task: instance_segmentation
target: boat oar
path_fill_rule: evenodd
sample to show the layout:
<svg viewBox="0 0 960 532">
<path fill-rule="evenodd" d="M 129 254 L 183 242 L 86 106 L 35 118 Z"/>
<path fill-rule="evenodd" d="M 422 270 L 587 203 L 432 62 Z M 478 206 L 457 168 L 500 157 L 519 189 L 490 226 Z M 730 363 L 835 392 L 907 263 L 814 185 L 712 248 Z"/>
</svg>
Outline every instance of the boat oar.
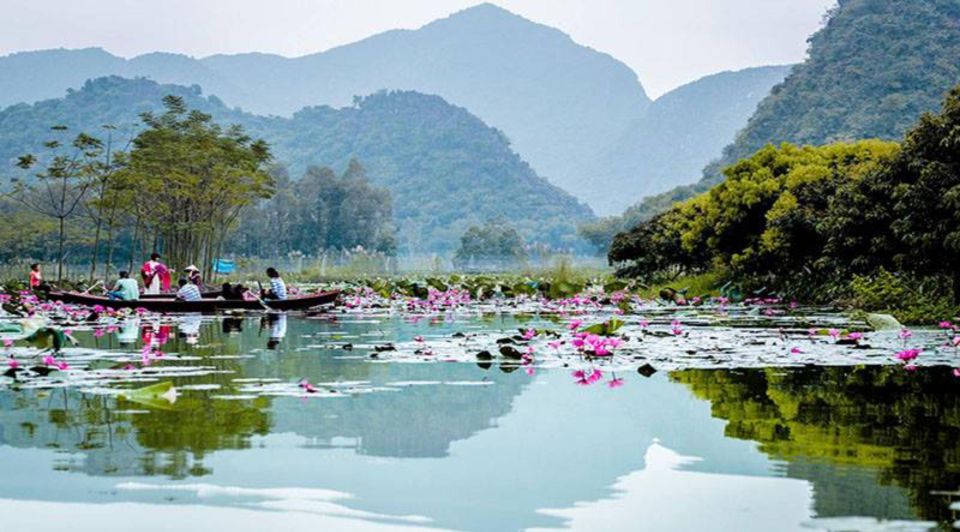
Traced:
<svg viewBox="0 0 960 532">
<path fill-rule="evenodd" d="M 83 294 L 87 294 L 88 293 L 94 288 L 103 283 L 99 279 L 97 282 L 92 285 L 82 292 Z"/>
<path fill-rule="evenodd" d="M 248 290 L 253 296 L 256 300 L 264 309 L 268 311 L 272 310 L 263 300 L 260 296 L 253 292 Z"/>
</svg>

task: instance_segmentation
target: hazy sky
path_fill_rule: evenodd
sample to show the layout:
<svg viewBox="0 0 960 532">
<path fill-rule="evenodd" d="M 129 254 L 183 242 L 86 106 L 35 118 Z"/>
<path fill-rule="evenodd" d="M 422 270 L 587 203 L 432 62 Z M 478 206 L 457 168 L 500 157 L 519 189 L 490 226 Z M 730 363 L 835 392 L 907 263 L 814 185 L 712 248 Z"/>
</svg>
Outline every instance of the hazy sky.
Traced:
<svg viewBox="0 0 960 532">
<path fill-rule="evenodd" d="M 393 28 L 413 28 L 475 4 L 477 0 L 5 0 L 0 0 L 0 55 L 16 51 L 62 47 L 72 48 L 100 46 L 115 54 L 128 57 L 151 51 L 178 52 L 200 57 L 217 53 L 259 51 L 295 56 L 323 50 Z M 756 65 L 798 62 L 805 56 L 807 36 L 819 27 L 824 13 L 836 0 L 497 0 L 497 4 L 527 18 L 565 31 L 580 43 L 613 55 L 633 68 L 652 97 L 710 73 Z"/>
</svg>

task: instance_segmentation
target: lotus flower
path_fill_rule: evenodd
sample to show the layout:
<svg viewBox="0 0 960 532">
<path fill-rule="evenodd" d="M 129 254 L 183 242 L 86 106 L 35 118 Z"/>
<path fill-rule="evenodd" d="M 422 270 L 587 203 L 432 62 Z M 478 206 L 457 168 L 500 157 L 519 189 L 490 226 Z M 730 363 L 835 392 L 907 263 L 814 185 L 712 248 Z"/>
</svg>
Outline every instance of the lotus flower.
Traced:
<svg viewBox="0 0 960 532">
<path fill-rule="evenodd" d="M 581 320 L 576 319 L 571 321 L 568 325 L 568 329 L 572 331 L 578 330 L 583 324 L 582 320 Z"/>
<path fill-rule="evenodd" d="M 954 377 L 960 378 L 960 368 L 955 368 L 954 367 L 953 372 Z"/>
<path fill-rule="evenodd" d="M 317 393 L 319 390 L 314 386 L 305 378 L 299 381 L 298 386 L 302 389 L 308 393 Z"/>
<path fill-rule="evenodd" d="M 938 325 L 940 329 L 948 329 L 952 330 L 954 328 L 954 324 L 952 324 L 952 322 L 948 320 L 940 321 Z"/>
<path fill-rule="evenodd" d="M 19 363 L 16 358 L 9 358 L 7 364 L 11 369 L 15 369 L 19 368 Z"/>
<path fill-rule="evenodd" d="M 903 340 L 906 340 L 912 337 L 913 333 L 908 329 L 904 328 L 900 330 L 897 337 Z"/>
<path fill-rule="evenodd" d="M 922 351 L 921 349 L 909 349 L 898 352 L 896 356 L 900 361 L 908 362 L 916 359 Z"/>
<path fill-rule="evenodd" d="M 530 340 L 537 336 L 538 334 L 536 330 L 531 328 L 525 331 L 521 337 L 525 340 Z"/>
<path fill-rule="evenodd" d="M 798 347 L 793 347 L 790 349 L 790 353 L 793 354 L 801 354 L 804 352 Z"/>
<path fill-rule="evenodd" d="M 3 346 L 6 348 L 13 346 L 14 342 L 12 339 L 6 338 L 7 339 L 3 339 Z"/>
<path fill-rule="evenodd" d="M 854 341 L 858 341 L 862 340 L 864 337 L 863 333 L 857 332 L 852 332 L 847 335 L 847 338 Z"/>
<path fill-rule="evenodd" d="M 574 377 L 575 381 L 578 385 L 585 386 L 589 385 L 592 383 L 589 379 L 589 377 L 585 370 L 579 369 L 572 372 L 572 376 Z"/>
<path fill-rule="evenodd" d="M 620 387 L 624 385 L 624 379 L 615 377 L 606 383 L 609 388 L 616 388 Z"/>
</svg>

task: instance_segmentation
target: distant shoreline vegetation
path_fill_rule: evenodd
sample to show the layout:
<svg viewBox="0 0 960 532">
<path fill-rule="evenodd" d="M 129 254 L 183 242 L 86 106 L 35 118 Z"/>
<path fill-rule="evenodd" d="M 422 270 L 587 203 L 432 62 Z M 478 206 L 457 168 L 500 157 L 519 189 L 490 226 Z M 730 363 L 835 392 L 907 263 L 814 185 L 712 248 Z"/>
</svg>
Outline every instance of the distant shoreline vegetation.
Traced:
<svg viewBox="0 0 960 532">
<path fill-rule="evenodd" d="M 724 170 L 727 179 L 705 193 L 681 203 L 626 232 L 616 235 L 608 259 L 617 266 L 619 275 L 654 282 L 690 274 L 713 272 L 720 282 L 734 282 L 747 291 L 766 290 L 811 302 L 849 301 L 858 306 L 920 312 L 939 317 L 953 317 L 960 306 L 960 135 L 960 85 L 950 92 L 939 114 L 924 114 L 900 144 L 876 140 L 830 144 L 819 147 L 784 144 L 779 147 L 768 146 Z"/>
</svg>

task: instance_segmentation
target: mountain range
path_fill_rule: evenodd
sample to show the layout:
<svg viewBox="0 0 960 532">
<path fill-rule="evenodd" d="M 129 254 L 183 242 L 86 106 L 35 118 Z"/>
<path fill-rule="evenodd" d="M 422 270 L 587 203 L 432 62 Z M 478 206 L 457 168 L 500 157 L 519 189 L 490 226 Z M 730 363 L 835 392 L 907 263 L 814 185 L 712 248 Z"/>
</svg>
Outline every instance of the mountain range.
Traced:
<svg viewBox="0 0 960 532">
<path fill-rule="evenodd" d="M 309 165 L 328 166 L 342 171 L 354 157 L 364 165 L 371 182 L 391 190 L 401 252 L 449 252 L 467 228 L 501 216 L 517 228 L 530 241 L 561 247 L 576 246 L 576 225 L 594 217 L 589 208 L 536 174 L 510 147 L 504 135 L 460 107 L 454 106 L 437 96 L 408 91 L 382 91 L 356 100 L 348 107 L 313 106 L 302 109 L 289 117 L 264 117 L 228 107 L 216 96 L 204 97 L 199 86 L 162 85 L 144 78 L 128 79 L 113 76 L 88 81 L 78 90 L 70 90 L 65 97 L 9 107 L 0 112 L 0 162 L 10 169 L 19 154 L 42 151 L 42 143 L 51 137 L 50 126 L 64 125 L 74 132 L 84 131 L 102 137 L 107 134 L 102 125 L 115 125 L 114 141 L 123 144 L 138 131 L 140 112 L 161 110 L 161 99 L 168 94 L 182 97 L 187 106 L 212 115 L 219 123 L 243 125 L 249 134 L 270 142 L 275 161 L 288 167 L 293 175 L 300 175 Z"/>
<path fill-rule="evenodd" d="M 204 93 L 215 95 L 227 105 L 262 115 L 289 116 L 303 107 L 316 105 L 349 106 L 356 97 L 384 90 L 408 90 L 438 95 L 504 132 L 514 148 L 540 175 L 591 205 L 600 214 L 614 214 L 644 196 L 697 180 L 700 168 L 715 157 L 745 123 L 757 102 L 786 74 L 786 67 L 771 67 L 719 74 L 688 84 L 651 102 L 633 70 L 610 56 L 581 45 L 557 29 L 532 22 L 492 4 L 482 4 L 412 30 L 393 30 L 323 52 L 292 58 L 260 53 L 199 57 L 157 52 L 126 59 L 100 49 L 27 51 L 0 58 L 0 106 L 62 96 L 68 88 L 79 88 L 86 80 L 108 75 L 147 77 L 161 83 L 202 86 Z"/>
</svg>

